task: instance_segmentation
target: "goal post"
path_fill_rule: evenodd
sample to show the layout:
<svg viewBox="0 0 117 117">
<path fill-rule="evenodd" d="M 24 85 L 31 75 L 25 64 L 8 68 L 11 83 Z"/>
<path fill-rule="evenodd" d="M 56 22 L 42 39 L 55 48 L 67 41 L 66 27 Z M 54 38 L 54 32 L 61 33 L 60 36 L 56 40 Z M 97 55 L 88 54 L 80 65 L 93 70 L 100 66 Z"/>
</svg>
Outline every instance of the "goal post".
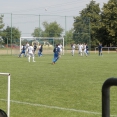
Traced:
<svg viewBox="0 0 117 117">
<path fill-rule="evenodd" d="M 33 41 L 35 43 L 39 43 L 36 45 L 38 46 L 38 44 L 39 44 L 43 43 L 44 46 L 47 47 L 47 46 L 52 48 L 51 49 L 55 48 L 54 47 L 54 44 L 58 44 L 61 43 L 63 48 L 62 51 L 63 49 L 62 53 L 64 56 L 64 37 L 20 37 L 20 51 L 21 53 L 21 48 L 23 44 L 24 44 L 24 45 L 28 42 L 33 45 Z M 47 49 L 49 48 L 47 48 L 45 48 Z"/>
<path fill-rule="evenodd" d="M 10 73 L 0 73 L 0 75 L 8 76 L 8 85 L 7 98 L 7 113 L 8 117 L 10 117 Z"/>
</svg>

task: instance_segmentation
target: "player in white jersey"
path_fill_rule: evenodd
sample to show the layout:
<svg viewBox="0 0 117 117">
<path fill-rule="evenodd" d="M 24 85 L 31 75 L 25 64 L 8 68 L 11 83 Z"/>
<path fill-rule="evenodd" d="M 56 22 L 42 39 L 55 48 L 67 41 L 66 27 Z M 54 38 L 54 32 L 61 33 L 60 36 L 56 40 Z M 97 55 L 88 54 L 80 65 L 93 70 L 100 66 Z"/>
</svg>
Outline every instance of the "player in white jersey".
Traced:
<svg viewBox="0 0 117 117">
<path fill-rule="evenodd" d="M 83 48 L 82 49 L 82 55 L 84 56 L 85 53 L 84 52 L 85 47 L 86 49 L 85 44 L 82 44 Z"/>
<path fill-rule="evenodd" d="M 83 47 L 84 51 L 83 49 L 83 53 L 85 54 L 86 57 L 87 55 L 86 44 L 84 44 Z"/>
<path fill-rule="evenodd" d="M 82 53 L 83 45 L 82 44 L 79 44 L 79 49 L 78 47 L 79 51 L 79 53 L 82 57 Z"/>
<path fill-rule="evenodd" d="M 61 56 L 63 53 L 63 47 L 61 43 L 60 45 L 60 50 Z"/>
<path fill-rule="evenodd" d="M 33 61 L 34 62 L 35 62 L 34 59 L 34 50 L 33 46 L 30 45 L 28 48 L 28 56 L 29 54 L 28 60 L 30 63 L 30 57 L 32 57 Z"/>
<path fill-rule="evenodd" d="M 71 47 L 72 51 L 71 49 L 72 56 L 74 56 L 75 46 L 75 44 L 72 44 Z"/>
<path fill-rule="evenodd" d="M 25 46 L 26 47 L 25 52 L 25 56 L 29 55 L 28 54 L 28 47 L 30 46 L 28 42 L 27 42 Z"/>
<path fill-rule="evenodd" d="M 79 49 L 79 44 L 77 44 L 78 52 L 78 54 L 80 54 Z"/>
<path fill-rule="evenodd" d="M 59 44 L 58 46 L 60 49 L 60 53 L 59 57 L 61 57 L 62 53 L 62 48 L 63 48 L 62 44 Z"/>
</svg>

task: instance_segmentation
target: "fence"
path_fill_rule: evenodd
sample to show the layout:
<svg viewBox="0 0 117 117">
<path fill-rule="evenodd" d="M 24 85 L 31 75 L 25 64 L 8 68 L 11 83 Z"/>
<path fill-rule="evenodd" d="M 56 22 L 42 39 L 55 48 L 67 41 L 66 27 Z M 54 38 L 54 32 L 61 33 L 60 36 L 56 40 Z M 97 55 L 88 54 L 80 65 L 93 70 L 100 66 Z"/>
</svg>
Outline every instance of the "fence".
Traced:
<svg viewBox="0 0 117 117">
<path fill-rule="evenodd" d="M 107 51 L 109 54 L 110 52 L 111 51 L 115 51 L 117 48 L 117 47 L 102 47 L 102 50 Z M 95 53 L 97 53 L 98 47 L 95 47 Z"/>
</svg>

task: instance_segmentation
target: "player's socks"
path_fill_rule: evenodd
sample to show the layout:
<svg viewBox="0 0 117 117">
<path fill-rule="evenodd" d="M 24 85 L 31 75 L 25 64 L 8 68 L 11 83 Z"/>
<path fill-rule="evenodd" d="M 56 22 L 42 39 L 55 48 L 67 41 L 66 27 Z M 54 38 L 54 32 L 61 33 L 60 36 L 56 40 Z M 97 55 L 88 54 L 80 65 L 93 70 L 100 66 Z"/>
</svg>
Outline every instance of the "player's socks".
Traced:
<svg viewBox="0 0 117 117">
<path fill-rule="evenodd" d="M 33 58 L 33 62 L 36 62 L 34 60 L 34 56 Z"/>
<path fill-rule="evenodd" d="M 28 57 L 28 61 L 30 62 L 30 57 Z"/>
</svg>

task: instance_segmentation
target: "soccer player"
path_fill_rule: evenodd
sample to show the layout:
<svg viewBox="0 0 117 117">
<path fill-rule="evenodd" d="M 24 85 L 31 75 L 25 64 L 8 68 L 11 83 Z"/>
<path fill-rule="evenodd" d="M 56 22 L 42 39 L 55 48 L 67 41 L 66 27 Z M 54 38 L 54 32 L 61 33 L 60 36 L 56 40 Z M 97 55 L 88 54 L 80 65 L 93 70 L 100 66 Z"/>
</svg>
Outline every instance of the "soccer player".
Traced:
<svg viewBox="0 0 117 117">
<path fill-rule="evenodd" d="M 37 48 L 37 46 L 35 42 L 34 45 L 34 55 L 35 53 L 35 52 Z"/>
<path fill-rule="evenodd" d="M 27 56 L 28 52 L 29 43 L 27 42 L 25 46 L 26 47 L 25 52 L 25 56 Z"/>
<path fill-rule="evenodd" d="M 43 46 L 44 45 L 39 45 L 39 49 L 38 54 L 39 57 L 42 56 Z"/>
<path fill-rule="evenodd" d="M 100 42 L 98 48 L 99 52 L 99 56 L 102 56 L 102 44 Z"/>
<path fill-rule="evenodd" d="M 83 46 L 84 50 L 84 53 L 87 58 L 87 52 L 86 45 L 88 44 L 84 44 Z"/>
<path fill-rule="evenodd" d="M 87 56 L 89 54 L 88 49 L 88 45 L 86 43 L 86 50 Z"/>
<path fill-rule="evenodd" d="M 62 51 L 63 47 L 62 44 L 59 44 L 58 46 L 60 49 L 60 56 L 59 54 L 60 58 L 63 53 L 63 49 Z"/>
<path fill-rule="evenodd" d="M 0 110 L 0 117 L 8 117 L 6 113 L 6 112 L 1 109 Z"/>
<path fill-rule="evenodd" d="M 83 45 L 81 44 L 79 44 L 79 53 L 82 57 L 82 53 Z"/>
<path fill-rule="evenodd" d="M 78 54 L 80 54 L 79 49 L 79 44 L 77 44 L 78 52 Z"/>
<path fill-rule="evenodd" d="M 18 57 L 22 57 L 21 56 L 23 53 L 25 57 L 26 56 L 25 53 L 25 48 L 26 50 L 25 45 L 23 45 L 21 50 L 22 50 Z"/>
<path fill-rule="evenodd" d="M 32 57 L 33 61 L 34 62 L 35 62 L 34 59 L 34 49 L 32 45 L 31 44 L 28 48 L 28 56 L 29 54 L 28 60 L 30 63 L 30 57 Z"/>
<path fill-rule="evenodd" d="M 53 51 L 54 52 L 54 56 L 52 64 L 56 64 L 54 63 L 59 59 L 60 49 L 57 44 Z"/>
<path fill-rule="evenodd" d="M 72 56 L 74 56 L 75 46 L 75 44 L 72 44 L 71 47 L 72 51 L 71 49 Z"/>
</svg>

